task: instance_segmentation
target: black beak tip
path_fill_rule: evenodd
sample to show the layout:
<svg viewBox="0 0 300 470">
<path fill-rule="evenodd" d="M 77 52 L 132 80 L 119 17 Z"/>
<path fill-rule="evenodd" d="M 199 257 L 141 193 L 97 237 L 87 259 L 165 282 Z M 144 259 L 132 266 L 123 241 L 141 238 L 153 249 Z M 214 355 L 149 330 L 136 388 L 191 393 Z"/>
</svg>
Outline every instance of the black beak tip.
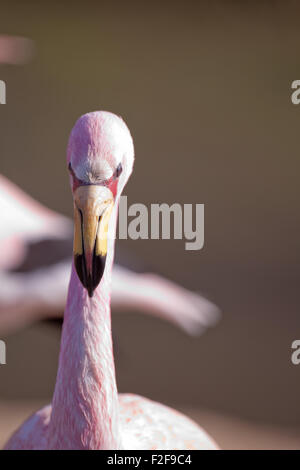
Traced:
<svg viewBox="0 0 300 470">
<path fill-rule="evenodd" d="M 92 298 L 96 288 L 100 282 L 104 272 L 106 257 L 98 256 L 94 254 L 93 259 L 93 264 L 92 275 L 88 275 L 87 273 L 84 255 L 75 255 L 75 267 L 79 278 L 83 286 L 87 289 L 89 297 Z"/>
</svg>

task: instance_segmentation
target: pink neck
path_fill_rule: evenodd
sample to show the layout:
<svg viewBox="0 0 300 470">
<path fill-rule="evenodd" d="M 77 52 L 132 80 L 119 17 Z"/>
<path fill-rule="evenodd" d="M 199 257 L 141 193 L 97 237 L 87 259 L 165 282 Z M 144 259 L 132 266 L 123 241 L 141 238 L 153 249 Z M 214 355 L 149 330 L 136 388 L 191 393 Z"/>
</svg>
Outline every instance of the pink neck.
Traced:
<svg viewBox="0 0 300 470">
<path fill-rule="evenodd" d="M 120 449 L 121 445 L 119 425 L 119 407 L 112 347 L 110 309 L 110 293 L 111 273 L 114 243 L 110 240 L 105 271 L 102 279 L 92 298 L 90 298 L 80 282 L 73 264 L 64 319 L 58 372 L 52 405 L 51 421 L 49 425 L 48 444 L 49 448 L 62 449 Z"/>
</svg>

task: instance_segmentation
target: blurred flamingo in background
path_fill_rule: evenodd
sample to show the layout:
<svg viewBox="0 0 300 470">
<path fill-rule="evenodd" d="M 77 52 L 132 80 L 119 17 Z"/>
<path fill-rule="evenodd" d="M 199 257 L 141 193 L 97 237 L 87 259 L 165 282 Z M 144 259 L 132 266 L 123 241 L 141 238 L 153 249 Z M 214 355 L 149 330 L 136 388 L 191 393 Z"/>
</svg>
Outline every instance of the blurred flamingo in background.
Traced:
<svg viewBox="0 0 300 470">
<path fill-rule="evenodd" d="M 52 404 L 42 409 L 29 418 L 13 436 L 7 444 L 5 449 L 216 449 L 215 443 L 203 430 L 187 417 L 165 406 L 136 395 L 117 393 L 111 335 L 110 306 L 110 289 L 118 204 L 121 193 L 132 171 L 134 156 L 132 139 L 124 122 L 117 116 L 104 112 L 96 112 L 82 116 L 75 125 L 71 134 L 67 153 L 72 182 L 74 206 L 74 256 L 63 328 L 58 372 Z"/>
<path fill-rule="evenodd" d="M 0 175 L 0 210 L 2 222 L 0 228 L 0 330 L 3 334 L 36 320 L 52 317 L 61 318 L 65 303 L 71 266 L 72 241 L 73 237 L 73 221 L 43 206 L 2 175 Z M 188 290 L 156 274 L 150 273 L 137 273 L 127 267 L 115 264 L 113 268 L 112 285 L 112 308 L 121 311 L 137 311 L 151 314 L 165 319 L 177 325 L 189 334 L 196 335 L 216 323 L 219 316 L 219 310 L 214 304 L 197 293 Z"/>
<path fill-rule="evenodd" d="M 29 39 L 24 37 L 8 35 L 0 35 L 0 64 L 22 65 L 28 62 L 32 58 L 34 49 L 33 42 Z"/>
</svg>

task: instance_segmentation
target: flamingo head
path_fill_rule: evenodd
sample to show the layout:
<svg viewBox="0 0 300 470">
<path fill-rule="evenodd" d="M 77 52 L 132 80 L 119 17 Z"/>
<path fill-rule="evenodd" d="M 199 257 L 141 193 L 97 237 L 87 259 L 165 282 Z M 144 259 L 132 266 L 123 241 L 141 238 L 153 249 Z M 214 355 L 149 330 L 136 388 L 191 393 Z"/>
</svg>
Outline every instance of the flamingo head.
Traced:
<svg viewBox="0 0 300 470">
<path fill-rule="evenodd" d="M 80 281 L 87 290 L 90 298 L 100 282 L 104 271 L 107 252 L 107 241 L 109 222 L 114 207 L 132 171 L 134 158 L 133 142 L 129 130 L 121 118 L 109 112 L 100 111 L 83 115 L 79 118 L 71 132 L 67 152 L 67 160 L 74 203 L 74 263 Z"/>
</svg>

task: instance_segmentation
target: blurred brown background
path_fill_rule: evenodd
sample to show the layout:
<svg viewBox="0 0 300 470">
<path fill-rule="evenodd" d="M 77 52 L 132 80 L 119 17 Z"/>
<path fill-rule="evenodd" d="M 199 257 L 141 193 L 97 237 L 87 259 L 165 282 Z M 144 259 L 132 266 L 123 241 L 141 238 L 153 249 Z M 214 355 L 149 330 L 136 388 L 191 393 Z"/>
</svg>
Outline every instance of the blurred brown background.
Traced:
<svg viewBox="0 0 300 470">
<path fill-rule="evenodd" d="M 291 364 L 291 342 L 300 337 L 299 294 L 300 269 L 299 258 L 299 135 L 300 107 L 291 103 L 291 82 L 300 78 L 300 5 L 293 1 L 144 2 L 24 2 L 11 0 L 1 2 L 0 33 L 23 35 L 34 40 L 36 49 L 34 60 L 25 66 L 0 66 L 0 78 L 7 83 L 7 104 L 0 107 L 0 171 L 47 206 L 72 216 L 72 204 L 65 163 L 65 150 L 69 132 L 78 116 L 91 110 L 104 109 L 120 114 L 128 124 L 135 142 L 136 161 L 134 173 L 126 189 L 129 202 L 205 203 L 205 248 L 199 252 L 185 251 L 183 241 L 118 241 L 119 245 L 159 272 L 191 289 L 201 291 L 221 307 L 224 316 L 218 326 L 199 338 L 191 340 L 174 327 L 156 319 L 132 314 L 113 316 L 119 390 L 135 392 L 182 408 L 201 422 L 224 447 L 296 447 L 300 441 L 300 368 Z M 0 368 L 0 423 L 3 437 L 10 425 L 8 409 L 18 424 L 31 406 L 49 401 L 54 387 L 59 347 L 59 331 L 54 326 L 42 323 L 3 339 L 7 340 L 7 365 Z"/>
</svg>

